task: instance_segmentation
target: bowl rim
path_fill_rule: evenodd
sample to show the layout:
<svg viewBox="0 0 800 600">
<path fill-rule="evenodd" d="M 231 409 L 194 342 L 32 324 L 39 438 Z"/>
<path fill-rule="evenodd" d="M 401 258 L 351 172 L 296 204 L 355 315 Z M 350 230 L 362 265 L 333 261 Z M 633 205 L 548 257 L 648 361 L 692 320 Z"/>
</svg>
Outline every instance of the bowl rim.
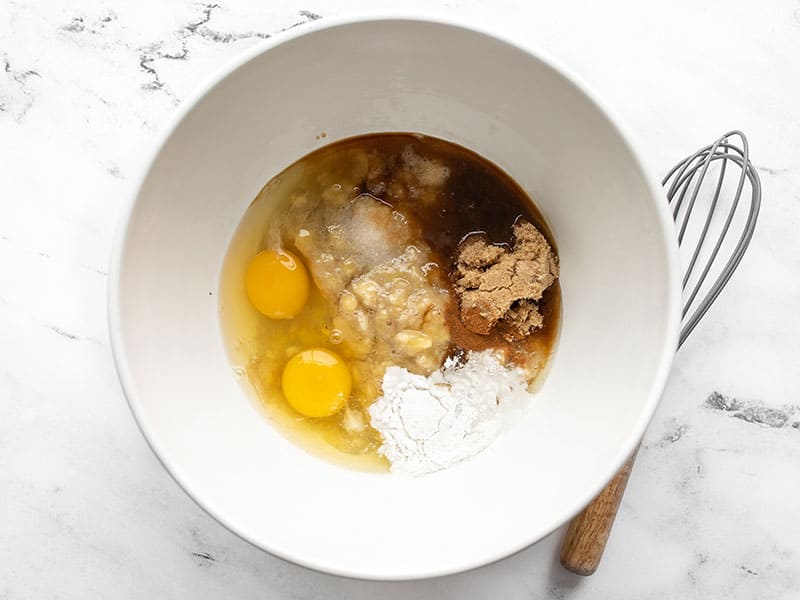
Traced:
<svg viewBox="0 0 800 600">
<path fill-rule="evenodd" d="M 320 572 L 349 578 L 380 581 L 397 581 L 438 577 L 467 571 L 491 564 L 516 554 L 547 537 L 570 520 L 595 498 L 634 452 L 654 415 L 667 380 L 678 345 L 681 289 L 677 243 L 668 243 L 674 236 L 674 226 L 666 201 L 658 201 L 663 192 L 656 179 L 642 161 L 642 155 L 633 137 L 616 114 L 595 91 L 570 69 L 534 44 L 502 31 L 498 25 L 478 23 L 474 18 L 458 17 L 438 12 L 414 10 L 370 10 L 346 13 L 309 21 L 279 32 L 236 55 L 220 67 L 192 91 L 161 127 L 150 147 L 148 158 L 139 166 L 138 176 L 133 179 L 132 188 L 120 211 L 110 258 L 107 293 L 108 323 L 111 351 L 122 390 L 138 428 L 163 468 L 196 505 L 231 532 L 254 547 L 295 564 Z M 363 23 L 392 21 L 426 23 L 451 27 L 489 38 L 529 55 L 552 69 L 577 89 L 606 119 L 633 158 L 634 164 L 649 188 L 663 236 L 669 282 L 667 305 L 668 319 L 658 367 L 640 418 L 601 479 L 602 483 L 587 490 L 544 530 L 535 532 L 521 544 L 489 557 L 481 557 L 456 567 L 409 572 L 402 569 L 389 573 L 344 569 L 300 556 L 255 539 L 209 507 L 178 474 L 140 413 L 121 329 L 120 306 L 122 267 L 130 231 L 130 222 L 142 188 L 162 149 L 176 129 L 207 93 L 237 69 L 262 54 L 282 44 L 318 31 Z"/>
</svg>

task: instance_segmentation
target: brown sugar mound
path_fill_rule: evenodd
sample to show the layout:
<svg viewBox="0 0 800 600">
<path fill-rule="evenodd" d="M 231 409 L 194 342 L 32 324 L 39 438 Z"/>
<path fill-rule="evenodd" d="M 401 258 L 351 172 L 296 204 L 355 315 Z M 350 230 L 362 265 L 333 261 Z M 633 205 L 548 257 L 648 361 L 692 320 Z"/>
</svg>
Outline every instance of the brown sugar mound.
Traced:
<svg viewBox="0 0 800 600">
<path fill-rule="evenodd" d="M 558 260 L 544 236 L 529 221 L 519 220 L 513 227 L 514 242 L 512 248 L 493 244 L 482 234 L 471 235 L 459 245 L 454 272 L 454 286 L 459 298 L 461 321 L 468 330 L 481 335 L 489 335 L 495 329 L 506 341 L 517 341 L 523 339 L 543 326 L 543 318 L 539 310 L 538 303 L 543 293 L 559 276 Z"/>
</svg>

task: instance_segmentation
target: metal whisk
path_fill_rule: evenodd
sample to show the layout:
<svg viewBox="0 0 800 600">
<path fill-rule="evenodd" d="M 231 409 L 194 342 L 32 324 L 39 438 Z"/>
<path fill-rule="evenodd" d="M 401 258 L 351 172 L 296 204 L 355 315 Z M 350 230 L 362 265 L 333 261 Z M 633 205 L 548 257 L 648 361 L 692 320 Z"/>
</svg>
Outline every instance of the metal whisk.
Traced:
<svg viewBox="0 0 800 600">
<path fill-rule="evenodd" d="M 671 169 L 661 183 L 667 187 L 667 199 L 672 209 L 682 259 L 685 263 L 683 281 L 683 305 L 679 347 L 683 344 L 724 288 L 740 262 L 752 238 L 761 204 L 761 185 L 758 173 L 750 161 L 748 141 L 741 131 L 734 130 L 727 133 L 712 143 L 684 159 Z M 590 575 L 595 572 L 604 551 L 637 451 L 603 491 L 571 522 L 562 545 L 561 564 L 567 569 L 579 575 Z M 719 269 L 716 279 L 708 274 Z M 733 143 L 737 137 L 741 145 Z M 714 190 L 708 198 L 709 188 Z"/>
<path fill-rule="evenodd" d="M 667 196 L 677 226 L 679 222 L 678 243 L 682 248 L 687 244 L 693 249 L 683 277 L 684 301 L 679 347 L 682 345 L 723 289 L 741 260 L 753 235 L 761 202 L 761 184 L 757 171 L 749 160 L 749 148 L 747 139 L 741 131 L 733 130 L 674 166 L 663 180 L 662 185 L 667 186 Z M 725 243 L 740 206 L 748 209 L 739 237 L 727 261 L 704 295 L 699 294 Z M 707 244 L 709 231 L 715 216 L 726 212 L 720 200 L 729 164 L 739 171 L 735 191 L 716 241 L 710 249 Z M 713 193 L 704 217 L 695 210 L 700 191 L 705 182 L 710 167 L 716 163 L 719 168 Z M 741 203 L 746 180 L 750 186 L 750 203 Z M 694 280 L 695 268 L 704 253 L 705 265 Z M 693 218 L 702 220 L 700 229 L 689 227 Z M 742 143 L 740 147 L 730 142 L 731 137 L 738 137 Z M 686 234 L 694 230 L 698 234 L 696 239 L 687 238 Z"/>
</svg>

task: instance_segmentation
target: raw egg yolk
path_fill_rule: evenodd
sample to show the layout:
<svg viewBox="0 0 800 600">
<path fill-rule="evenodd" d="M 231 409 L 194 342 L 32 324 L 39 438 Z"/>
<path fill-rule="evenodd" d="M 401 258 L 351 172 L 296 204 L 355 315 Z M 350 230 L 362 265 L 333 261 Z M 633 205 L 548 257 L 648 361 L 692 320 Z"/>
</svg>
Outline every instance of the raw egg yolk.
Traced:
<svg viewBox="0 0 800 600">
<path fill-rule="evenodd" d="M 245 279 L 246 292 L 250 301 L 259 312 L 273 319 L 291 319 L 301 311 L 307 300 L 309 292 L 309 280 L 307 272 L 301 260 L 290 251 L 269 249 L 260 252 L 253 257 L 246 270 Z"/>
<path fill-rule="evenodd" d="M 282 390 L 287 401 L 296 411 L 308 417 L 324 417 L 332 415 L 341 410 L 350 394 L 352 384 L 350 372 L 344 361 L 335 353 L 322 348 L 313 348 L 304 350 L 295 355 L 287 362 L 282 375 Z"/>
</svg>

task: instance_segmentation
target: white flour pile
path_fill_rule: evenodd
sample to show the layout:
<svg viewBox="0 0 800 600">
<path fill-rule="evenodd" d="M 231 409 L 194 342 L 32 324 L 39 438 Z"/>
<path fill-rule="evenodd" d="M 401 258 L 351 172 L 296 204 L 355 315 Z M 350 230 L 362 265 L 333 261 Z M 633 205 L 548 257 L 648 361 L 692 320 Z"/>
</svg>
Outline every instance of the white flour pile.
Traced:
<svg viewBox="0 0 800 600">
<path fill-rule="evenodd" d="M 521 369 L 504 367 L 491 351 L 469 353 L 466 363 L 459 365 L 449 358 L 441 369 L 428 377 L 412 374 L 406 369 L 394 366 L 387 369 L 382 382 L 383 394 L 370 408 L 371 425 L 382 434 L 384 441 L 379 450 L 391 463 L 391 471 L 419 475 L 439 470 L 477 454 L 490 445 L 498 434 L 501 414 L 519 407 L 531 397 L 524 373 Z"/>
</svg>

